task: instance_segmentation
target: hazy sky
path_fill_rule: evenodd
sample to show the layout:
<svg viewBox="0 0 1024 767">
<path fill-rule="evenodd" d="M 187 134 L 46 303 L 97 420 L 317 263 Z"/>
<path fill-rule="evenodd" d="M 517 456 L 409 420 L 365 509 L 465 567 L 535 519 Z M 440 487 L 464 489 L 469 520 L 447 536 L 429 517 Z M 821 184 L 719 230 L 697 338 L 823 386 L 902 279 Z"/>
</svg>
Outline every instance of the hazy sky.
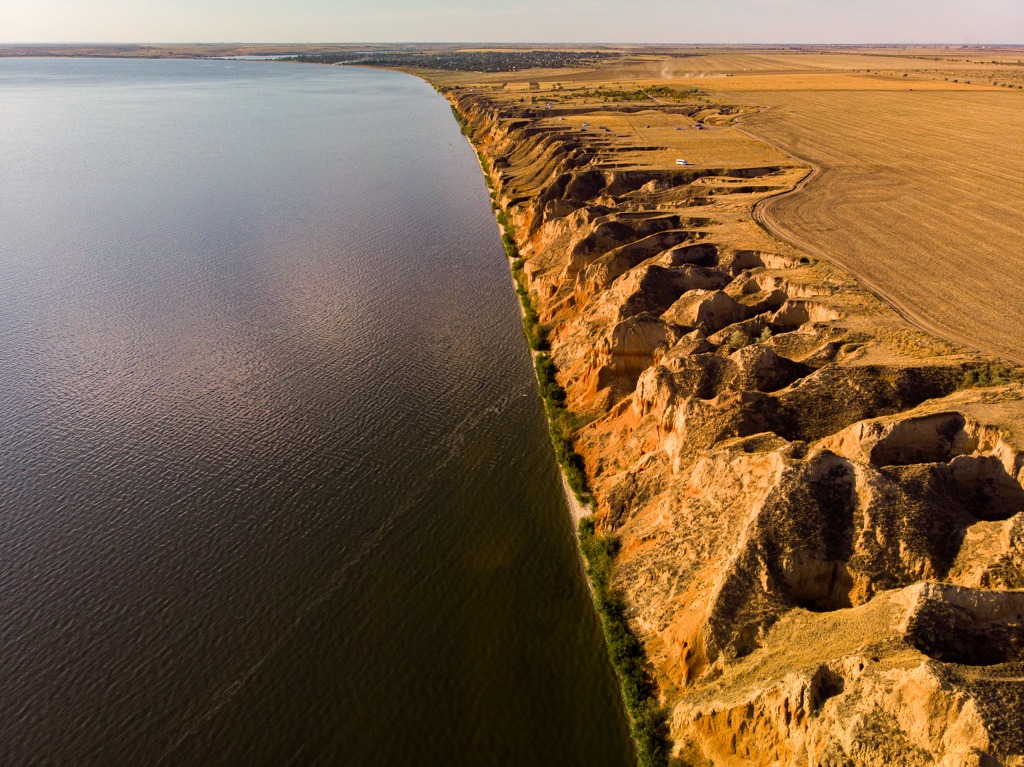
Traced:
<svg viewBox="0 0 1024 767">
<path fill-rule="evenodd" d="M 0 42 L 286 42 L 462 41 L 707 43 L 714 42 L 875 42 L 1024 43 L 1024 0 L 498 0 L 435 0 L 426 3 L 413 0 L 0 0 Z"/>
</svg>

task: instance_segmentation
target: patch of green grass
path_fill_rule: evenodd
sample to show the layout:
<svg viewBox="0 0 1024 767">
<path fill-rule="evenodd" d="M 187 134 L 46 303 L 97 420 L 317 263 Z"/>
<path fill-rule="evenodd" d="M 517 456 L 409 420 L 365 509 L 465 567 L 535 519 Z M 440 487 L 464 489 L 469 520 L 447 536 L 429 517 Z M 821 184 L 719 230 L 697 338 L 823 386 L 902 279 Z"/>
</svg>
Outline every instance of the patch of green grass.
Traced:
<svg viewBox="0 0 1024 767">
<path fill-rule="evenodd" d="M 451 106 L 451 110 L 463 134 L 471 141 L 473 140 L 473 128 L 465 117 L 457 108 L 454 104 Z"/>
<path fill-rule="evenodd" d="M 999 364 L 986 363 L 966 369 L 963 375 L 960 388 L 979 388 L 1024 382 L 1024 369 Z"/>
<path fill-rule="evenodd" d="M 579 522 L 579 542 L 587 564 L 587 574 L 592 586 L 596 607 L 600 615 L 609 657 L 619 679 L 632 726 L 632 735 L 637 747 L 638 767 L 668 767 L 670 750 L 666 711 L 657 705 L 655 698 L 655 688 L 642 644 L 630 628 L 626 617 L 625 604 L 620 593 L 611 586 L 612 563 L 618 551 L 618 539 L 611 535 L 596 535 L 593 519 L 588 517 Z"/>
<path fill-rule="evenodd" d="M 523 312 L 523 328 L 529 347 L 534 351 L 546 351 L 548 347 L 546 330 L 541 326 L 538 315 L 525 284 L 525 277 L 521 269 L 513 270 L 516 292 L 521 304 Z"/>
<path fill-rule="evenodd" d="M 535 356 L 535 370 L 537 375 L 539 391 L 542 398 L 549 426 L 549 435 L 553 446 L 556 459 L 563 469 L 568 485 L 581 503 L 589 503 L 591 499 L 588 489 L 582 457 L 573 450 L 572 438 L 581 423 L 580 417 L 573 414 L 565 407 L 566 392 L 556 381 L 556 369 L 549 353 L 542 351 Z"/>
<path fill-rule="evenodd" d="M 600 86 L 596 89 L 579 91 L 575 96 L 587 99 L 600 99 L 607 102 L 614 101 L 644 101 L 654 99 L 674 101 L 681 101 L 704 95 L 701 91 L 695 88 L 683 89 L 677 89 L 666 86 L 651 86 L 630 90 Z"/>
<path fill-rule="evenodd" d="M 752 342 L 750 338 L 744 331 L 737 329 L 732 332 L 729 337 L 727 343 L 730 348 L 736 350 L 743 348 L 751 344 Z"/>
<path fill-rule="evenodd" d="M 484 173 L 485 181 L 488 188 L 493 190 L 493 183 L 490 176 L 490 165 L 486 157 L 481 150 L 477 150 L 476 152 L 478 160 Z"/>
<path fill-rule="evenodd" d="M 513 271 L 521 270 L 523 261 L 520 257 L 516 245 L 514 227 L 506 211 L 497 209 L 496 216 L 499 225 L 502 229 L 502 242 L 508 257 L 513 260 Z"/>
</svg>

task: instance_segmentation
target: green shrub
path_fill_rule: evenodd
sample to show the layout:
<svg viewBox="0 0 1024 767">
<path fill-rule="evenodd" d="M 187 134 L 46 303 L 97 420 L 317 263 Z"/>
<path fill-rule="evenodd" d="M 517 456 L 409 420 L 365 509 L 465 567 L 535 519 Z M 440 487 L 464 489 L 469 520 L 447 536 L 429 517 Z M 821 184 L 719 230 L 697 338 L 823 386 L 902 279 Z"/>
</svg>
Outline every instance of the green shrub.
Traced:
<svg viewBox="0 0 1024 767">
<path fill-rule="evenodd" d="M 751 344 L 751 340 L 747 334 L 741 330 L 736 329 L 729 337 L 727 342 L 729 347 L 733 349 L 739 349 L 747 346 Z"/>
<path fill-rule="evenodd" d="M 568 411 L 565 406 L 566 393 L 556 380 L 556 369 L 550 354 L 546 353 L 546 339 L 543 340 L 543 347 L 535 357 L 535 368 L 538 384 L 538 390 L 543 401 L 549 425 L 549 434 L 556 458 L 562 468 L 569 486 L 578 499 L 585 504 L 590 500 L 582 458 L 574 450 L 571 442 L 575 424 L 580 423 L 579 419 Z"/>
<path fill-rule="evenodd" d="M 985 363 L 965 370 L 961 383 L 961 388 L 987 387 L 1019 382 L 1024 382 L 1024 369 L 989 363 Z"/>
<path fill-rule="evenodd" d="M 506 253 L 509 258 L 514 260 L 519 257 L 518 250 L 513 237 L 506 232 L 502 234 L 502 243 Z"/>
<path fill-rule="evenodd" d="M 622 598 L 611 586 L 611 568 L 619 546 L 617 537 L 596 535 L 593 518 L 581 519 L 578 529 L 580 546 L 587 564 L 587 573 L 595 598 L 595 605 L 600 615 L 609 657 L 620 681 L 624 699 L 632 724 L 632 735 L 636 745 L 639 767 L 666 767 L 669 763 L 669 747 L 667 713 L 658 706 L 654 698 L 655 687 L 647 668 L 647 659 L 642 645 L 629 627 Z"/>
<path fill-rule="evenodd" d="M 546 338 L 538 329 L 537 325 L 531 321 L 529 317 L 524 316 L 522 323 L 525 338 L 529 347 L 532 351 L 543 351 L 547 350 L 548 346 Z"/>
<path fill-rule="evenodd" d="M 461 112 L 459 112 L 457 108 L 454 104 L 450 106 L 454 117 L 459 125 L 462 132 L 471 142 L 473 138 L 473 129 Z"/>
<path fill-rule="evenodd" d="M 583 89 L 578 96 L 584 98 L 600 99 L 606 102 L 611 101 L 646 101 L 654 98 L 662 100 L 682 101 L 705 95 L 696 88 L 682 89 L 677 89 L 666 86 L 651 86 L 630 90 L 615 88 L 610 88 L 600 85 L 594 90 Z"/>
</svg>

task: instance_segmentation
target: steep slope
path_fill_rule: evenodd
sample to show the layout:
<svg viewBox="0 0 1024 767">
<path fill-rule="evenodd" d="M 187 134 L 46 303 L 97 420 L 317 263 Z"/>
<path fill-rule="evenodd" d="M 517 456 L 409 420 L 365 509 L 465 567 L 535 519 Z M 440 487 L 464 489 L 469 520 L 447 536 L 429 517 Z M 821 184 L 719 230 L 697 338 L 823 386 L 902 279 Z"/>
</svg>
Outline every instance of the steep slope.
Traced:
<svg viewBox="0 0 1024 767">
<path fill-rule="evenodd" d="M 676 756 L 689 765 L 1024 765 L 1024 389 L 1020 370 L 915 330 L 847 275 L 768 235 L 750 216 L 758 199 L 794 187 L 806 170 L 751 144 L 730 153 L 733 158 L 764 156 L 773 162 L 665 165 L 659 148 L 631 146 L 629 136 L 588 126 L 630 113 L 613 106 L 535 108 L 496 93 L 457 87 L 447 92 L 489 168 L 496 203 L 512 220 L 523 269 L 571 410 L 591 420 L 572 436 L 590 479 L 598 530 L 619 538 L 612 583 L 625 595 L 630 625 L 643 642 L 666 708 Z M 643 120 L 712 126 L 694 137 L 713 134 L 719 112 L 703 102 L 646 108 Z"/>
</svg>

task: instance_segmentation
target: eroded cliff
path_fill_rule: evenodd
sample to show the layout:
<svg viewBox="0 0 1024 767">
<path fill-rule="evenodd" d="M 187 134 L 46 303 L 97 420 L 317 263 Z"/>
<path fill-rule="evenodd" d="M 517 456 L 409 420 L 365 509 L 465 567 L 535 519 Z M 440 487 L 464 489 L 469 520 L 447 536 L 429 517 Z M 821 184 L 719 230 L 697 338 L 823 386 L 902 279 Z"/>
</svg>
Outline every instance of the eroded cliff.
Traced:
<svg viewBox="0 0 1024 767">
<path fill-rule="evenodd" d="M 751 216 L 757 201 L 794 187 L 806 170 L 769 152 L 759 165 L 757 147 L 728 144 L 728 162 L 685 165 L 657 146 L 638 146 L 628 132 L 604 128 L 617 116 L 694 132 L 712 158 L 724 110 L 699 101 L 632 108 L 537 106 L 480 90 L 458 87 L 447 92 L 484 156 L 498 206 L 510 217 L 530 292 L 571 410 L 590 421 L 571 437 L 586 465 L 599 530 L 619 537 L 612 582 L 625 596 L 630 624 L 644 644 L 668 717 L 676 756 L 688 765 L 1024 765 L 1024 388 L 1019 370 L 915 330 L 848 276 L 768 235 Z"/>
</svg>

